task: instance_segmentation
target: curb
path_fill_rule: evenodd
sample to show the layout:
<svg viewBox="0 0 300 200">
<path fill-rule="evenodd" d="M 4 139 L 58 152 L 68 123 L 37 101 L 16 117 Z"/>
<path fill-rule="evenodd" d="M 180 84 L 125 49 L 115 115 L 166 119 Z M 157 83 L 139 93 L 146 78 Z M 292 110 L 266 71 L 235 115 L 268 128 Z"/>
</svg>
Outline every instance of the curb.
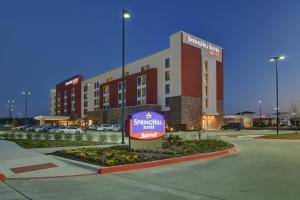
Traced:
<svg viewBox="0 0 300 200">
<path fill-rule="evenodd" d="M 148 168 L 155 167 L 172 164 L 196 160 L 218 157 L 227 155 L 232 154 L 240 150 L 237 146 L 234 146 L 233 148 L 216 152 L 210 153 L 200 154 L 188 156 L 184 156 L 180 157 L 154 161 L 139 163 L 123 165 L 108 167 L 104 167 L 99 169 L 98 172 L 100 174 L 107 174 L 117 172 L 127 171 L 132 170 Z"/>
<path fill-rule="evenodd" d="M 300 140 L 300 138 L 265 138 L 262 136 L 258 136 L 260 137 L 255 137 L 255 139 L 271 140 L 294 140 L 295 141 Z"/>
<path fill-rule="evenodd" d="M 6 180 L 7 178 L 4 174 L 0 173 L 0 181 Z"/>
</svg>

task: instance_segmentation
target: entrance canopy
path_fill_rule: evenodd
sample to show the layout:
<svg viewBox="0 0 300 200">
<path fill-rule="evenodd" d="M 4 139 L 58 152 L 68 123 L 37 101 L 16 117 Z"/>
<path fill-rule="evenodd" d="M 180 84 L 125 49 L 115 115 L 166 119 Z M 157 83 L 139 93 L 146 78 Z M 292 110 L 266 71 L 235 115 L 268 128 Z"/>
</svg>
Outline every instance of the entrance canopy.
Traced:
<svg viewBox="0 0 300 200">
<path fill-rule="evenodd" d="M 70 117 L 68 116 L 37 116 L 33 118 L 38 121 L 39 121 L 40 126 L 41 125 L 48 124 L 56 124 L 63 125 L 67 124 L 68 120 L 70 120 Z"/>
</svg>

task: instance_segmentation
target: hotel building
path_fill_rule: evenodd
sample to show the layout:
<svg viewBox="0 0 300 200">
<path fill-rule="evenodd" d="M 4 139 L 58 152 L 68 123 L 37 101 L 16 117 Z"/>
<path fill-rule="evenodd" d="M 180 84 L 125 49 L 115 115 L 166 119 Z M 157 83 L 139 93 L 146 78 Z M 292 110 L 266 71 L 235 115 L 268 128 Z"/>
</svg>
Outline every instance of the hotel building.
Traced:
<svg viewBox="0 0 300 200">
<path fill-rule="evenodd" d="M 223 48 L 209 42 L 187 33 L 180 31 L 170 36 L 170 44 L 169 48 L 163 50 L 125 65 L 125 116 L 138 111 L 150 110 L 162 112 L 164 115 L 168 126 L 177 129 L 194 129 L 198 128 L 213 129 L 219 128 L 223 121 L 223 117 L 224 113 L 223 108 L 224 99 L 223 84 Z M 82 118 L 87 118 L 91 122 L 95 124 L 110 123 L 120 123 L 121 117 L 121 94 L 122 84 L 121 80 L 122 68 L 120 67 L 83 81 L 80 75 L 80 80 L 81 92 L 77 91 L 76 95 L 81 95 L 81 99 L 77 96 L 76 101 L 80 101 L 75 106 L 81 105 L 81 110 L 76 113 Z M 66 86 L 66 82 L 73 80 L 74 77 L 60 84 L 56 88 L 56 115 L 63 115 L 70 114 L 72 102 L 69 107 L 62 104 L 66 96 L 64 92 L 68 87 L 67 98 L 72 97 L 72 87 Z"/>
</svg>

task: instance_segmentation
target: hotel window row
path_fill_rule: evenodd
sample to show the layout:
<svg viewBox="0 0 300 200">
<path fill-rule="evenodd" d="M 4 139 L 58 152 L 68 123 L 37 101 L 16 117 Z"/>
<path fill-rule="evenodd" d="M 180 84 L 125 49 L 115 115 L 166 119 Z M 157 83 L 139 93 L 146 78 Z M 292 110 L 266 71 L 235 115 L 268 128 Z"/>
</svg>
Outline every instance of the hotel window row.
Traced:
<svg viewBox="0 0 300 200">
<path fill-rule="evenodd" d="M 137 105 L 145 105 L 146 103 L 146 75 L 142 75 L 142 76 L 137 77 Z"/>
</svg>

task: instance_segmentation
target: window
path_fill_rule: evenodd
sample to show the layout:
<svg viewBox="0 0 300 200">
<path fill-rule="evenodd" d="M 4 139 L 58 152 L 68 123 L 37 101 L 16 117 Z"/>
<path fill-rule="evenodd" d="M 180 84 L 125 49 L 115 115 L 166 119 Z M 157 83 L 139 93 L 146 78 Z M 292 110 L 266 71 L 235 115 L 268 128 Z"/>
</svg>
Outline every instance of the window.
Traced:
<svg viewBox="0 0 300 200">
<path fill-rule="evenodd" d="M 208 86 L 206 84 L 205 89 L 205 96 L 208 96 Z"/>
<path fill-rule="evenodd" d="M 85 109 L 84 110 L 84 115 L 87 115 L 87 111 L 89 110 Z"/>
<path fill-rule="evenodd" d="M 99 97 L 99 90 L 95 90 L 94 93 L 94 97 Z"/>
<path fill-rule="evenodd" d="M 107 85 L 103 87 L 103 93 L 104 95 L 108 95 L 109 93 L 109 85 Z"/>
<path fill-rule="evenodd" d="M 170 79 L 170 71 L 165 71 L 165 81 L 169 81 Z"/>
<path fill-rule="evenodd" d="M 165 87 L 165 94 L 170 94 L 170 84 L 166 84 Z"/>
<path fill-rule="evenodd" d="M 169 68 L 170 66 L 170 58 L 166 58 L 165 61 L 165 68 Z"/>
<path fill-rule="evenodd" d="M 94 104 L 95 106 L 99 105 L 99 99 L 94 99 Z"/>
<path fill-rule="evenodd" d="M 84 107 L 87 107 L 88 105 L 88 101 L 84 101 Z"/>
<path fill-rule="evenodd" d="M 84 92 L 87 92 L 88 90 L 88 85 L 85 85 L 84 88 Z"/>
<path fill-rule="evenodd" d="M 170 97 L 166 97 L 165 100 L 165 105 L 166 107 L 170 107 Z"/>
<path fill-rule="evenodd" d="M 146 75 L 141 75 L 143 76 L 139 76 L 137 79 L 137 86 L 141 86 L 146 85 Z"/>
<path fill-rule="evenodd" d="M 208 62 L 209 61 L 205 60 L 205 70 L 207 73 L 208 69 Z"/>
<path fill-rule="evenodd" d="M 208 98 L 205 98 L 205 107 L 208 108 Z"/>
<path fill-rule="evenodd" d="M 88 99 L 88 96 L 85 92 L 84 94 L 84 98 L 85 100 Z"/>
<path fill-rule="evenodd" d="M 99 82 L 95 82 L 94 85 L 94 89 L 98 89 L 99 87 Z"/>
<path fill-rule="evenodd" d="M 118 106 L 121 107 L 122 105 L 122 82 L 121 80 L 118 84 Z M 123 83 L 125 83 L 124 86 L 124 107 L 126 104 L 126 82 Z"/>
</svg>

